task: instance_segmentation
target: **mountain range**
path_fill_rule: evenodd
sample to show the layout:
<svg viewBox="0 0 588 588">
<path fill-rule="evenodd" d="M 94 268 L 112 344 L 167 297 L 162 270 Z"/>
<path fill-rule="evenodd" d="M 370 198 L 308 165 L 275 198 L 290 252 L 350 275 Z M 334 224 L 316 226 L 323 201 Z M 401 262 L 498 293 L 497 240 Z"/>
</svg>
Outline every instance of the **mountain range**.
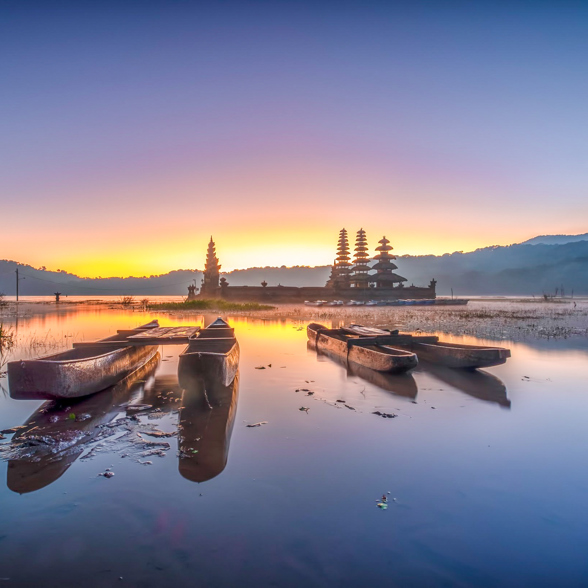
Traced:
<svg viewBox="0 0 588 588">
<path fill-rule="evenodd" d="M 454 294 L 459 296 L 478 295 L 532 295 L 553 294 L 563 288 L 566 294 L 588 295 L 588 233 L 580 235 L 555 235 L 539 236 L 519 244 L 487 247 L 466 253 L 458 252 L 443 255 L 399 256 L 396 262 L 400 274 L 408 279 L 407 284 L 427 285 L 433 277 L 438 281 L 437 294 L 444 295 Z M 82 278 L 64 271 L 53 271 L 19 264 L 20 295 L 51 295 L 58 290 L 64 295 L 99 296 L 112 295 L 154 296 L 187 294 L 187 286 L 194 282 L 200 286 L 202 271 L 186 269 L 145 277 Z M 320 286 L 325 284 L 330 272 L 330 266 L 303 266 L 283 267 L 257 267 L 234 271 L 223 274 L 231 285 L 259 285 L 264 279 L 269 285 L 300 286 Z M 17 265 L 16 261 L 0 260 L 0 293 L 15 295 L 15 272 Z"/>
</svg>

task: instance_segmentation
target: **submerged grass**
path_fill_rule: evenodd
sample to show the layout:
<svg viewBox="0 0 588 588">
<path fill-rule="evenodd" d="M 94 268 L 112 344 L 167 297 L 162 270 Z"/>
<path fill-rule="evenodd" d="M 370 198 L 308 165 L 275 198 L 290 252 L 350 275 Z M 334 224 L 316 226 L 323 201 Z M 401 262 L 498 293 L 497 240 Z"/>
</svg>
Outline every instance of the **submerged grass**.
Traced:
<svg viewBox="0 0 588 588">
<path fill-rule="evenodd" d="M 14 345 L 14 335 L 12 329 L 7 327 L 0 323 L 0 369 L 4 366 L 7 360 L 7 355 L 10 350 Z"/>
<path fill-rule="evenodd" d="M 203 299 L 201 300 L 195 300 L 178 303 L 168 302 L 170 303 L 151 304 L 147 307 L 151 310 L 205 310 L 228 311 L 261 311 L 274 309 L 276 307 L 255 303 L 242 303 L 230 302 L 220 299 Z"/>
</svg>

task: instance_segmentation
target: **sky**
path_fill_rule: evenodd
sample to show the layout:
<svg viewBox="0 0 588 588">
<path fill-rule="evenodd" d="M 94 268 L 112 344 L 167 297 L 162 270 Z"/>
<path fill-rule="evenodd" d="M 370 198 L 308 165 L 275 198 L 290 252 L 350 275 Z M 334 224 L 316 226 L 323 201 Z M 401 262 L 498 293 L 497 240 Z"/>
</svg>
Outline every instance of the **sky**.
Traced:
<svg viewBox="0 0 588 588">
<path fill-rule="evenodd" d="M 588 2 L 427 1 L 197 1 L 38 2 L 0 1 L 0 258 L 89 276 L 150 275 L 181 268 L 203 268 L 208 239 L 213 235 L 223 270 L 270 265 L 320 265 L 333 263 L 339 229 L 366 230 L 371 251 L 385 234 L 398 254 L 436 254 L 518 242 L 540 234 L 578 234 L 588 230 Z"/>
</svg>

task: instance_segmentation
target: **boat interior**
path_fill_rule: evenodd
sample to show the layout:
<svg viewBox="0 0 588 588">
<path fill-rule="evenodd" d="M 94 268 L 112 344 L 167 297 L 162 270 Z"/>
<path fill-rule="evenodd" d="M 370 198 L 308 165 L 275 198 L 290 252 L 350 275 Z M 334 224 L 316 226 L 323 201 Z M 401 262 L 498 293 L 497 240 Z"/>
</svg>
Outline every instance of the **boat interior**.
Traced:
<svg viewBox="0 0 588 588">
<path fill-rule="evenodd" d="M 187 349 L 181 354 L 183 355 L 193 353 L 198 353 L 202 352 L 224 354 L 228 353 L 236 343 L 236 339 L 234 337 L 214 338 L 202 339 L 198 338 L 191 339 Z"/>
</svg>

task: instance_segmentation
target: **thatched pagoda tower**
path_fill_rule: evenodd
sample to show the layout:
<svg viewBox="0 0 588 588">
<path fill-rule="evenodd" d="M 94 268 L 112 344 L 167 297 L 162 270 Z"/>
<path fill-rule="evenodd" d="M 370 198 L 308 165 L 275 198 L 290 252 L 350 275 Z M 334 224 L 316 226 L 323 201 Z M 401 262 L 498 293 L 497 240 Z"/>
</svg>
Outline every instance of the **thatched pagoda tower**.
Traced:
<svg viewBox="0 0 588 588">
<path fill-rule="evenodd" d="M 376 262 L 372 269 L 376 270 L 376 274 L 369 280 L 375 282 L 377 288 L 390 288 L 399 283 L 406 281 L 406 279 L 393 272 L 398 267 L 392 262 L 397 258 L 389 253 L 393 248 L 389 245 L 390 241 L 384 236 L 379 242 L 380 246 L 376 247 L 377 255 L 373 258 Z"/>
<path fill-rule="evenodd" d="M 366 234 L 364 230 L 360 229 L 357 233 L 356 238 L 356 244 L 354 257 L 353 274 L 351 278 L 351 284 L 357 288 L 368 288 L 370 279 L 369 274 L 370 268 L 368 264 L 369 259 Z"/>
<path fill-rule="evenodd" d="M 219 289 L 219 275 L 221 266 L 216 255 L 215 244 L 211 236 L 208 246 L 205 268 L 202 282 L 201 295 L 215 296 Z"/>
<path fill-rule="evenodd" d="M 348 237 L 346 229 L 342 228 L 339 234 L 339 237 L 337 251 L 337 256 L 332 267 L 331 275 L 326 285 L 327 287 L 344 288 L 349 287 L 350 283 L 350 277 L 351 265 L 350 261 Z"/>
</svg>

